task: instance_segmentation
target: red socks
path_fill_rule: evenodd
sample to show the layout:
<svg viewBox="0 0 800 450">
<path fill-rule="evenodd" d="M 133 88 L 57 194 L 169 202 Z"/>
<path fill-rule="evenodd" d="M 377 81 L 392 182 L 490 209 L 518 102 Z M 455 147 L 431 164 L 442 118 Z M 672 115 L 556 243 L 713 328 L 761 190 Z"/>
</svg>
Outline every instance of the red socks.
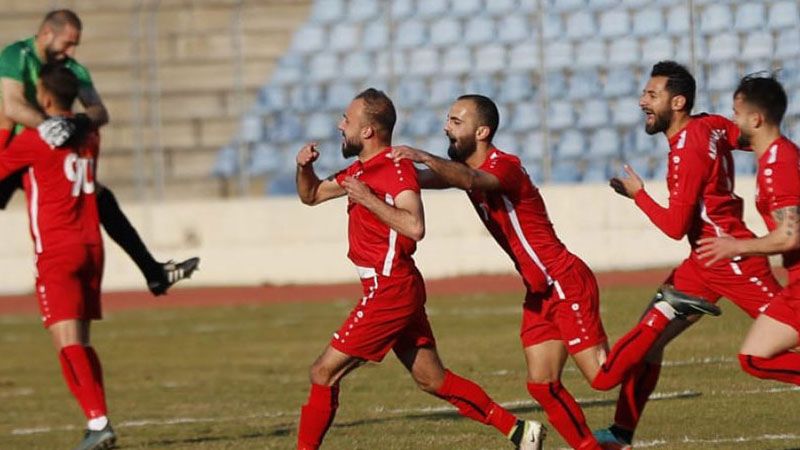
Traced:
<svg viewBox="0 0 800 450">
<path fill-rule="evenodd" d="M 306 404 L 302 406 L 298 434 L 298 450 L 316 450 L 320 445 L 324 436 L 332 423 L 338 406 L 338 399 L 339 389 L 338 385 L 331 387 L 316 384 L 312 384 L 308 400 Z"/>
<path fill-rule="evenodd" d="M 609 390 L 620 384 L 633 367 L 639 364 L 670 322 L 668 318 L 655 308 L 651 308 L 639 323 L 629 332 L 617 341 L 611 350 L 605 363 L 601 366 L 600 370 L 591 384 L 594 389 L 603 390 Z"/>
<path fill-rule="evenodd" d="M 528 382 L 527 387 L 530 394 L 542 407 L 546 413 L 550 422 L 571 447 L 583 450 L 600 449 L 598 444 L 587 424 L 582 410 L 570 393 L 561 385 L 560 381 L 541 384 Z"/>
<path fill-rule="evenodd" d="M 446 369 L 444 382 L 435 395 L 454 405 L 462 416 L 468 417 L 481 423 L 491 425 L 508 437 L 517 420 L 515 416 L 493 401 L 480 386 L 451 372 Z"/>
<path fill-rule="evenodd" d="M 91 419 L 107 415 L 101 365 L 93 348 L 80 345 L 71 345 L 62 348 L 59 355 L 63 376 L 70 390 L 80 405 L 87 419 Z"/>
<path fill-rule="evenodd" d="M 776 380 L 797 385 L 800 385 L 800 354 L 789 352 L 785 352 L 770 358 L 763 358 L 750 355 L 739 354 L 738 356 L 742 369 L 749 374 L 759 378 Z"/>
<path fill-rule="evenodd" d="M 635 430 L 651 393 L 655 390 L 659 377 L 661 368 L 661 364 L 643 363 L 634 367 L 623 382 L 618 398 L 614 423 L 620 428 L 631 431 Z"/>
</svg>

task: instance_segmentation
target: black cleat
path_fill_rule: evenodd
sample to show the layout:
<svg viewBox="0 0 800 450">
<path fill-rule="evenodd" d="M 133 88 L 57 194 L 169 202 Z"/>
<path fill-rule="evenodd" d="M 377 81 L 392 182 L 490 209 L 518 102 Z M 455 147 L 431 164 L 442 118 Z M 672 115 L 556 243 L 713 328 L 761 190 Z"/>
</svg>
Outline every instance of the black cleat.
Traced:
<svg viewBox="0 0 800 450">
<path fill-rule="evenodd" d="M 86 430 L 85 433 L 84 438 L 78 446 L 73 450 L 105 450 L 114 448 L 117 437 L 109 423 L 103 429 L 98 431 L 92 430 Z"/>
<path fill-rule="evenodd" d="M 158 279 L 148 281 L 148 288 L 154 296 L 159 296 L 165 294 L 168 289 L 174 284 L 181 280 L 190 278 L 194 271 L 198 270 L 200 260 L 197 256 L 178 263 L 171 261 L 161 264 L 161 272 Z"/>
<path fill-rule="evenodd" d="M 664 284 L 656 294 L 656 299 L 667 302 L 676 312 L 680 316 L 685 316 L 697 314 L 703 314 L 717 316 L 721 315 L 721 311 L 719 307 L 699 297 L 689 295 L 677 290 L 672 285 Z"/>
</svg>

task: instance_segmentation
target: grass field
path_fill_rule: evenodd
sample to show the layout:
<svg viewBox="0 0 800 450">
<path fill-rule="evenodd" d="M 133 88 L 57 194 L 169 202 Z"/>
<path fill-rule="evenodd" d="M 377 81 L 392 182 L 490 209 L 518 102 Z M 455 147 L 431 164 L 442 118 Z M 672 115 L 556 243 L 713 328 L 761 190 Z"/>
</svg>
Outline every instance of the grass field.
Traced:
<svg viewBox="0 0 800 450">
<path fill-rule="evenodd" d="M 253 306 L 115 312 L 95 326 L 93 339 L 104 363 L 110 414 L 120 437 L 120 449 L 293 449 L 299 408 L 308 394 L 307 368 L 350 309 L 351 299 L 336 299 L 323 303 L 275 303 Z M 640 448 L 671 449 L 800 449 L 800 390 L 792 386 L 754 379 L 740 371 L 734 355 L 750 321 L 726 301 L 722 318 L 705 319 L 670 346 L 657 393 L 661 398 L 650 403 L 637 436 Z M 419 391 L 391 354 L 382 364 L 365 366 L 348 377 L 342 387 L 339 412 L 323 449 L 436 449 L 459 450 L 512 448 L 494 430 L 459 417 L 449 405 Z M 3 360 L 0 370 L 0 449 L 66 449 L 76 444 L 82 434 L 83 418 L 62 381 L 56 355 L 36 316 L 0 316 L 0 345 Z M 451 369 L 480 383 L 493 397 L 523 417 L 545 420 L 525 390 L 523 360 L 517 337 L 520 295 L 477 295 L 431 298 L 427 306 L 443 358 Z M 616 288 L 603 291 L 603 315 L 608 333 L 614 341 L 635 322 L 652 289 Z M 613 418 L 615 392 L 595 393 L 569 363 L 563 381 L 583 405 L 591 427 L 605 426 Z M 545 448 L 562 448 L 566 446 L 552 428 Z"/>
</svg>

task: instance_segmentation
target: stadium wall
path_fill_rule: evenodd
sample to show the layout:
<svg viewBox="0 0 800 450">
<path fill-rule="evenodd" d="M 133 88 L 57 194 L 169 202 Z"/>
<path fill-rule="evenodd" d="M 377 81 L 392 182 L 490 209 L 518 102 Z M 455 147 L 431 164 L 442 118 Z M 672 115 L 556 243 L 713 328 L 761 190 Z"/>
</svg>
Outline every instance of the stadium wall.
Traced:
<svg viewBox="0 0 800 450">
<path fill-rule="evenodd" d="M 303 205 L 294 197 L 267 198 L 126 205 L 126 212 L 150 246 L 157 259 L 180 258 L 198 255 L 202 258 L 201 269 L 187 286 L 214 286 L 343 282 L 355 281 L 355 271 L 346 258 L 346 222 L 343 198 L 312 208 Z M 671 240 L 656 230 L 632 202 L 616 195 L 605 184 L 583 185 L 549 185 L 541 188 L 560 237 L 572 251 L 582 257 L 594 270 L 639 269 L 673 265 L 687 255 L 686 243 Z M 464 194 L 456 191 L 424 192 L 428 234 L 418 247 L 417 260 L 424 275 L 429 278 L 484 273 L 506 273 L 514 270 L 510 260 L 493 241 L 477 218 Z M 23 196 L 17 195 L 11 210 L 0 215 L 0 235 L 7 237 L 0 251 L 0 293 L 31 293 L 33 284 L 32 251 Z M 104 284 L 106 290 L 145 289 L 142 277 L 128 257 L 106 236 L 106 266 Z M 745 200 L 746 221 L 756 233 L 763 233 L 764 227 L 753 206 L 754 182 L 753 178 L 739 178 L 737 191 Z M 650 183 L 649 190 L 663 205 L 666 193 L 662 183 Z"/>
</svg>

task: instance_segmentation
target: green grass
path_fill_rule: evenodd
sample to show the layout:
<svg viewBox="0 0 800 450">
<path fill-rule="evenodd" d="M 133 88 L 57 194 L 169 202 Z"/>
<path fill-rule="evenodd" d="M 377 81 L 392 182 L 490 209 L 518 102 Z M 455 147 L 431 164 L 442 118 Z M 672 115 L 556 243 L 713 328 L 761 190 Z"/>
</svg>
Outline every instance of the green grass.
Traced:
<svg viewBox="0 0 800 450">
<path fill-rule="evenodd" d="M 108 401 L 123 449 L 290 449 L 294 446 L 297 415 L 308 391 L 307 368 L 351 308 L 351 300 L 321 303 L 120 312 L 95 325 L 93 338 L 105 368 Z M 788 385 L 758 380 L 739 371 L 735 353 L 750 323 L 731 303 L 723 303 L 724 317 L 704 320 L 671 345 L 665 359 L 684 363 L 664 367 L 657 392 L 697 391 L 700 396 L 652 401 L 636 437 L 650 449 L 800 449 L 800 392 Z M 429 410 L 446 404 L 419 391 L 391 354 L 381 365 L 367 365 L 349 376 L 342 386 L 339 412 L 323 448 L 347 450 L 358 449 L 502 449 L 511 447 L 492 429 L 461 418 L 451 411 Z M 48 336 L 34 316 L 0 317 L 0 449 L 70 449 L 81 436 L 82 416 L 61 379 L 59 366 Z M 428 307 L 442 357 L 451 370 L 477 381 L 499 402 L 520 402 L 512 410 L 524 417 L 545 420 L 525 391 L 524 364 L 518 338 L 520 295 L 474 296 L 431 298 Z M 605 290 L 602 301 L 606 330 L 613 341 L 635 323 L 652 289 L 621 288 Z M 588 401 L 584 409 L 591 427 L 607 425 L 613 417 L 615 392 L 595 393 L 569 363 L 563 381 L 577 398 Z M 563 440 L 551 429 L 546 448 L 564 448 Z M 36 428 L 47 429 L 30 435 L 13 432 Z"/>
</svg>

